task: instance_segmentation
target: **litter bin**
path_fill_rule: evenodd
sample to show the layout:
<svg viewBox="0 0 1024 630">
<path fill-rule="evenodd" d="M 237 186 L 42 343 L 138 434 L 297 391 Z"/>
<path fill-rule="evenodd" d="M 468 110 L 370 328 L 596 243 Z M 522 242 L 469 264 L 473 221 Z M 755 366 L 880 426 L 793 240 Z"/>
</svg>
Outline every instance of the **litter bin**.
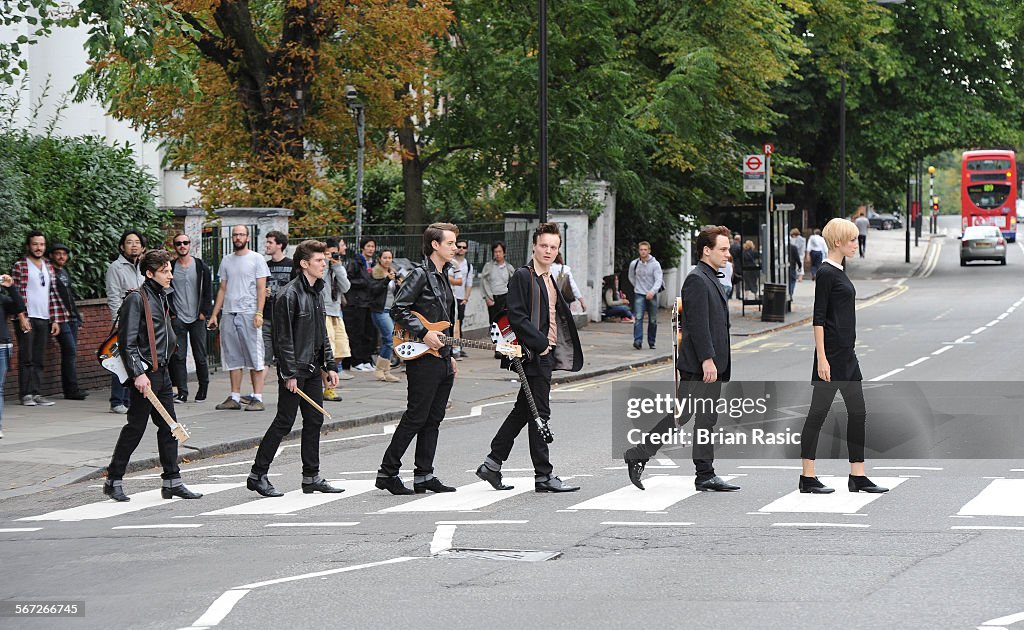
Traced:
<svg viewBox="0 0 1024 630">
<path fill-rule="evenodd" d="M 763 285 L 762 294 L 762 321 L 769 322 L 784 322 L 787 297 L 787 286 L 783 284 L 775 284 L 767 283 Z"/>
</svg>

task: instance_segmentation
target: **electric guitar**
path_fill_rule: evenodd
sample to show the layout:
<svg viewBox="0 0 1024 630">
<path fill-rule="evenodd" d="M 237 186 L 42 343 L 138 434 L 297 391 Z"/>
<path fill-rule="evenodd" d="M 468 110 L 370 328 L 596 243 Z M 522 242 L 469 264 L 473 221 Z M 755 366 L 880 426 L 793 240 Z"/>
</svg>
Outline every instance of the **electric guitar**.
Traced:
<svg viewBox="0 0 1024 630">
<path fill-rule="evenodd" d="M 114 332 L 103 342 L 97 351 L 97 359 L 102 367 L 116 376 L 121 383 L 124 384 L 128 381 L 128 375 L 123 363 L 119 355 L 119 344 L 117 332 Z"/>
<path fill-rule="evenodd" d="M 497 352 L 510 358 L 517 358 L 521 356 L 522 349 L 517 345 L 503 341 L 497 341 L 493 343 L 449 337 L 441 332 L 452 326 L 448 321 L 431 322 L 415 311 L 411 311 L 428 331 L 435 331 L 445 346 L 453 346 L 473 348 Z M 440 357 L 439 352 L 420 340 L 411 332 L 396 322 L 393 340 L 394 351 L 402 360 L 412 360 L 427 354 Z"/>
<path fill-rule="evenodd" d="M 521 388 L 527 399 L 533 421 L 545 443 L 551 444 L 554 439 L 553 433 L 550 429 L 548 421 L 540 416 L 520 358 L 516 357 L 510 357 L 510 364 L 517 374 L 521 384 Z M 519 346 L 516 336 L 508 321 L 507 316 L 502 315 L 492 324 L 490 334 L 492 340 L 496 343 L 502 341 L 513 344 L 529 356 L 529 352 L 525 347 Z"/>
<path fill-rule="evenodd" d="M 672 327 L 673 333 L 672 337 L 673 345 L 673 363 L 672 370 L 674 377 L 674 381 L 676 396 L 678 396 L 679 386 L 679 376 L 677 368 L 679 356 L 679 350 L 682 343 L 683 331 L 683 302 L 681 297 L 676 297 L 672 316 Z"/>
</svg>

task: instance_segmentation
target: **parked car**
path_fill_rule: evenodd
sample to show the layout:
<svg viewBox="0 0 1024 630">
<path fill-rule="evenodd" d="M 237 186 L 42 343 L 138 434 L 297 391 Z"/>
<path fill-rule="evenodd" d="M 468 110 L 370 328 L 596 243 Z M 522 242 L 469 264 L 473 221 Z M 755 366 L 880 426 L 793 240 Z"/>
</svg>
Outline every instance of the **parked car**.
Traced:
<svg viewBox="0 0 1024 630">
<path fill-rule="evenodd" d="M 960 237 L 961 241 L 960 256 L 960 265 L 965 267 L 968 261 L 977 260 L 996 260 L 1002 265 L 1006 265 L 1006 241 L 998 227 L 992 226 L 968 226 Z"/>
<path fill-rule="evenodd" d="M 879 213 L 869 209 L 867 215 L 869 220 L 869 224 L 871 228 L 886 230 L 903 227 L 900 217 L 894 214 L 886 213 Z"/>
</svg>

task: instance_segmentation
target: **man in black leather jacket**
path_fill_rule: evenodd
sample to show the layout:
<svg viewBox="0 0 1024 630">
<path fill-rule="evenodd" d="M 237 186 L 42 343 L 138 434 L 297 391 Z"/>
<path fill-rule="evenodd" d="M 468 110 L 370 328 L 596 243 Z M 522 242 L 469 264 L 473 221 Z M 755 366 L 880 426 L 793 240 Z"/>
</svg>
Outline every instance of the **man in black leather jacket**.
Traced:
<svg viewBox="0 0 1024 630">
<path fill-rule="evenodd" d="M 120 355 L 132 384 L 129 388 L 131 400 L 125 425 L 121 431 L 108 468 L 102 492 L 116 501 L 130 500 L 123 490 L 122 480 L 131 455 L 137 447 L 145 432 L 147 421 L 151 418 L 158 428 L 157 436 L 159 456 L 163 470 L 161 494 L 164 499 L 178 498 L 195 499 L 203 495 L 191 491 L 183 485 L 178 464 L 177 443 L 168 426 L 144 394 L 150 387 L 173 419 L 175 414 L 168 363 L 176 347 L 176 338 L 171 325 L 168 300 L 164 290 L 170 286 L 172 275 L 169 253 L 161 250 L 151 250 L 143 255 L 140 266 L 146 279 L 139 290 L 129 293 L 121 304 L 118 314 L 118 334 Z M 152 316 L 153 343 L 151 344 L 143 299 L 148 302 Z"/>
<path fill-rule="evenodd" d="M 339 380 L 336 364 L 327 334 L 323 295 L 323 276 L 326 269 L 325 243 L 307 239 L 298 245 L 293 255 L 293 263 L 298 275 L 281 289 L 275 298 L 272 325 L 274 354 L 277 360 L 279 388 L 278 411 L 260 444 L 247 483 L 247 488 L 267 497 L 283 496 L 268 480 L 267 473 L 282 440 L 292 429 L 302 398 L 296 393 L 299 389 L 319 405 L 323 405 L 323 390 L 321 386 L 321 371 L 327 374 L 328 387 L 336 387 Z M 303 422 L 301 445 L 302 477 L 301 490 L 305 493 L 340 493 L 344 490 L 331 486 L 319 475 L 319 446 L 323 415 L 307 403 L 301 406 Z"/>
<path fill-rule="evenodd" d="M 455 488 L 443 484 L 432 472 L 439 431 L 457 370 L 450 346 L 445 346 L 438 332 L 427 330 L 412 311 L 418 313 L 431 322 L 448 321 L 449 327 L 440 334 L 451 336 L 456 314 L 456 304 L 446 273 L 456 252 L 455 244 L 459 228 L 449 223 L 435 223 L 428 226 L 423 236 L 424 262 L 412 270 L 397 291 L 391 314 L 397 325 L 405 329 L 440 355 L 425 354 L 405 363 L 408 382 L 407 410 L 403 415 L 382 460 L 375 485 L 396 495 L 431 492 L 454 492 Z M 399 477 L 401 460 L 414 437 L 417 442 L 415 454 L 414 489 L 407 488 Z"/>
</svg>

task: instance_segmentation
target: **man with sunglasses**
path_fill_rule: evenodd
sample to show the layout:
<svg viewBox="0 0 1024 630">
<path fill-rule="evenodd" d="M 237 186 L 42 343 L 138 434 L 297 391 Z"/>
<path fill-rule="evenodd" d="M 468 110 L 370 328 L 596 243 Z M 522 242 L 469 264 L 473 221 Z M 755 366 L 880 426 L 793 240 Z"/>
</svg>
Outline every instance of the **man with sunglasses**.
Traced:
<svg viewBox="0 0 1024 630">
<path fill-rule="evenodd" d="M 203 261 L 191 255 L 191 238 L 183 232 L 177 232 L 172 241 L 176 257 L 172 264 L 172 273 L 170 302 L 171 323 L 177 339 L 177 348 L 171 358 L 170 367 L 171 379 L 178 392 L 174 398 L 176 403 L 188 403 L 187 349 L 191 344 L 198 382 L 198 388 L 195 398 L 196 402 L 205 401 L 208 393 L 209 377 L 207 358 L 207 321 L 212 311 L 212 278 L 210 269 Z"/>
<path fill-rule="evenodd" d="M 77 306 L 73 280 L 67 266 L 70 259 L 70 248 L 66 245 L 59 242 L 50 247 L 50 260 L 53 266 L 58 293 L 69 316 L 67 322 L 60 324 L 60 332 L 57 338 L 61 351 L 61 371 L 62 389 L 65 399 L 76 400 L 84 400 L 88 393 L 80 389 L 77 374 L 77 346 L 78 332 L 84 323 Z"/>
<path fill-rule="evenodd" d="M 473 280 L 473 266 L 466 258 L 469 243 L 464 239 L 459 239 L 456 244 L 456 254 L 451 262 L 451 266 L 448 272 L 450 282 L 457 306 L 458 325 L 455 330 L 456 337 L 461 337 L 467 303 L 471 292 Z M 455 348 L 453 354 L 460 360 L 468 355 L 461 348 Z"/>
</svg>

